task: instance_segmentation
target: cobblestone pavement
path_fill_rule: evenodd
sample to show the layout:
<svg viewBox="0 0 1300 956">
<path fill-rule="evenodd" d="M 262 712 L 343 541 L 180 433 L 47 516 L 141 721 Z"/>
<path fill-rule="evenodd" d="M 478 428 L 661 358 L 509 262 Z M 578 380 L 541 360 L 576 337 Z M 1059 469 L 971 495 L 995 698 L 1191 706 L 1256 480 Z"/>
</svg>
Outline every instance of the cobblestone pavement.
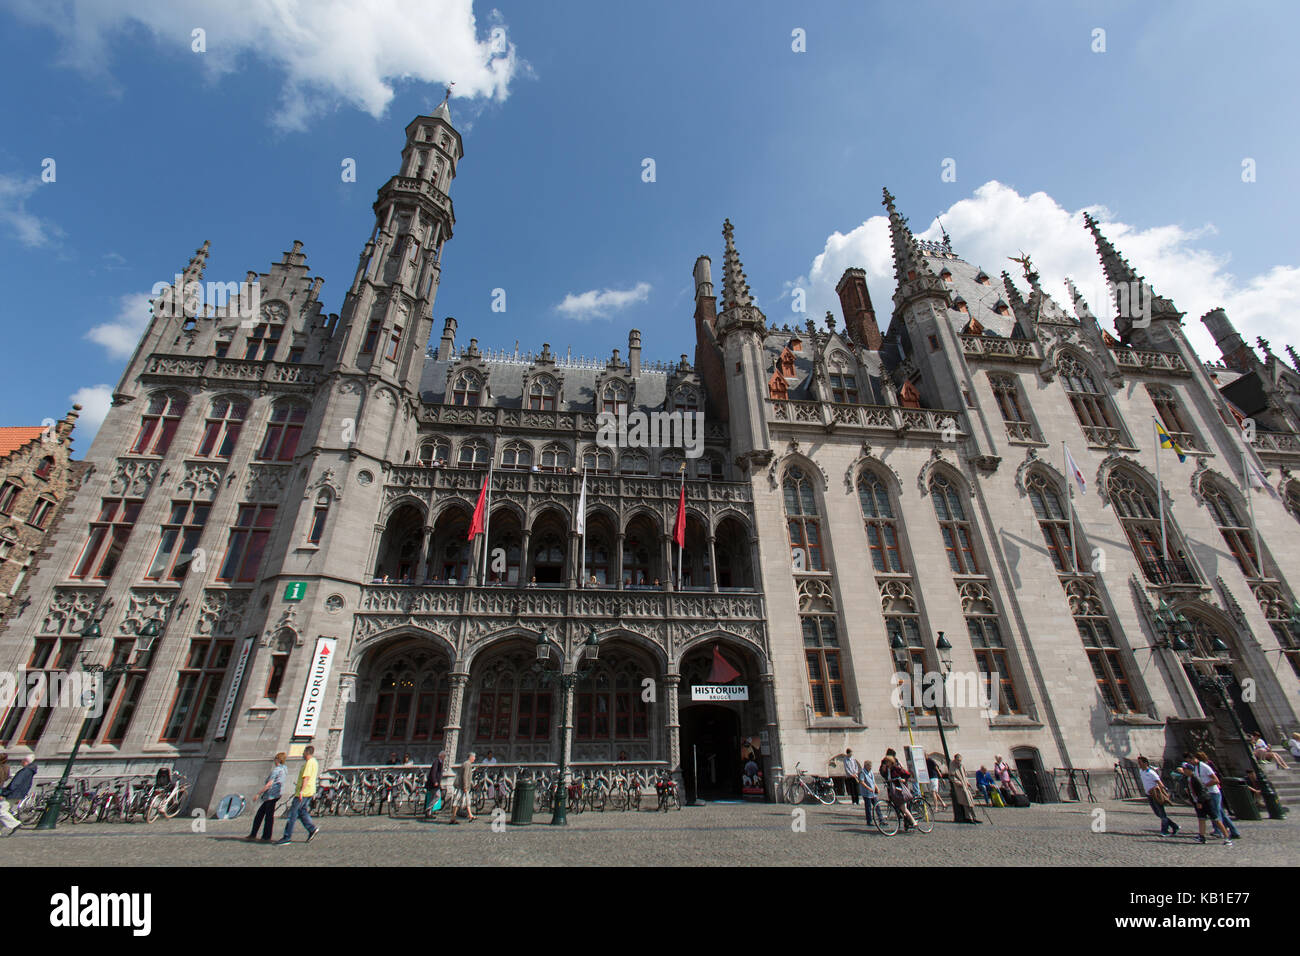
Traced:
<svg viewBox="0 0 1300 956">
<path fill-rule="evenodd" d="M 1194 844 L 1195 819 L 1187 809 L 1173 814 L 1184 830 L 1176 839 L 1160 838 L 1156 819 L 1144 803 L 1101 802 L 990 810 L 992 825 L 962 826 L 940 821 L 931 834 L 900 833 L 889 839 L 866 826 L 861 809 L 845 803 L 830 807 L 757 804 L 713 804 L 664 814 L 650 811 L 571 814 L 568 828 L 550 827 L 548 813 L 530 827 L 493 826 L 490 813 L 456 826 L 385 817 L 318 817 L 321 834 L 308 846 L 302 828 L 296 828 L 294 845 L 280 847 L 244 842 L 251 815 L 228 821 L 198 821 L 179 819 L 155 823 L 64 825 L 54 832 L 22 831 L 0 841 L 0 866 L 176 865 L 180 866 L 519 865 L 753 866 L 758 865 L 886 865 L 1279 866 L 1300 863 L 1300 814 L 1283 821 L 1242 822 L 1243 838 L 1230 848 L 1213 839 L 1204 847 Z M 1105 810 L 1102 832 L 1092 830 L 1097 808 Z M 799 833 L 795 811 L 802 810 L 806 829 Z M 283 819 L 276 819 L 275 839 L 283 833 Z"/>
</svg>

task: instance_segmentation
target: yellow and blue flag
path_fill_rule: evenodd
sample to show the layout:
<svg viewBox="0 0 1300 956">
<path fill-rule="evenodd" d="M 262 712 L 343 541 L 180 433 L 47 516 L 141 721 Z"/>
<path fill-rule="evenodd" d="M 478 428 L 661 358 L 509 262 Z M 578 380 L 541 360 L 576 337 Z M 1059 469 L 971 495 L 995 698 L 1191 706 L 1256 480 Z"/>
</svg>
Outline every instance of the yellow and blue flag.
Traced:
<svg viewBox="0 0 1300 956">
<path fill-rule="evenodd" d="M 1183 450 L 1165 430 L 1157 419 L 1155 425 L 1161 448 L 1172 448 L 1178 456 L 1180 463 L 1186 462 L 1186 456 Z"/>
</svg>

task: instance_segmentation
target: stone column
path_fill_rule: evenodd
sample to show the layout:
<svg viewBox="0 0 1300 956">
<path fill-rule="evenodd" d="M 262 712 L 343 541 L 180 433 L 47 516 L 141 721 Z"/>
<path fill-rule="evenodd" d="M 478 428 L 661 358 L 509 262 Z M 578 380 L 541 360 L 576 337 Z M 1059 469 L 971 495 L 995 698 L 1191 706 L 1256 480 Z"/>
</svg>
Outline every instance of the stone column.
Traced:
<svg viewBox="0 0 1300 956">
<path fill-rule="evenodd" d="M 448 722 L 444 729 L 444 748 L 446 752 L 442 781 L 444 792 L 449 794 L 455 778 L 455 772 L 451 767 L 455 763 L 458 748 L 469 673 L 456 671 L 450 674 L 450 695 L 448 707 Z"/>
<path fill-rule="evenodd" d="M 617 540 L 615 554 L 615 566 L 613 570 L 616 581 L 615 587 L 619 590 L 623 590 L 623 553 L 625 533 L 620 531 L 617 536 Z"/>
<path fill-rule="evenodd" d="M 783 774 L 774 684 L 774 675 L 769 671 L 761 676 L 765 716 L 765 723 L 768 739 L 764 752 L 766 766 L 764 771 L 770 801 L 779 802 L 781 798 L 780 786 Z"/>
<path fill-rule="evenodd" d="M 563 692 L 562 763 L 568 770 L 565 777 L 564 784 L 566 789 L 572 778 L 572 771 L 570 766 L 572 759 L 574 691 L 576 681 L 568 679 L 572 675 L 564 675 L 561 679 Z"/>
<path fill-rule="evenodd" d="M 415 579 L 417 585 L 421 585 L 429 578 L 429 561 L 433 530 L 432 526 L 426 526 L 423 530 L 423 537 L 420 555 Z"/>
<path fill-rule="evenodd" d="M 521 549 L 518 588 L 526 588 L 530 578 L 529 569 L 529 559 L 531 528 L 523 528 L 521 534 Z"/>
<path fill-rule="evenodd" d="M 719 590 L 718 577 L 718 569 L 716 556 L 715 537 L 711 532 L 708 537 L 708 548 L 709 572 L 711 591 L 716 594 Z"/>
<path fill-rule="evenodd" d="M 681 765 L 681 753 L 678 693 L 681 678 L 679 674 L 665 674 L 663 680 L 665 697 L 668 708 L 666 722 L 669 770 L 675 774 L 679 774 Z"/>
</svg>

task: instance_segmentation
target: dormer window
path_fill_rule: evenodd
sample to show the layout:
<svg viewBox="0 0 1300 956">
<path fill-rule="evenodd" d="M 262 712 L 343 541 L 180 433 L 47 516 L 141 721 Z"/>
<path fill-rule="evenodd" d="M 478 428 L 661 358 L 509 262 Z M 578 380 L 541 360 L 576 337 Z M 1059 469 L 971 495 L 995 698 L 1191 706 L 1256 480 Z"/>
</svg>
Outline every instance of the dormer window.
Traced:
<svg viewBox="0 0 1300 956">
<path fill-rule="evenodd" d="M 34 472 L 35 477 L 43 479 L 48 479 L 54 467 L 54 458 L 51 456 L 44 456 L 40 461 Z"/>
<path fill-rule="evenodd" d="M 780 370 L 782 375 L 787 378 L 795 377 L 794 355 L 792 351 L 788 346 L 782 353 L 780 357 Z"/>
<path fill-rule="evenodd" d="M 993 307 L 993 311 L 1000 316 L 1010 316 L 1010 309 L 1006 302 L 1001 299 L 999 299 Z"/>
<path fill-rule="evenodd" d="M 482 383 L 476 375 L 470 372 L 462 372 L 454 381 L 452 392 L 453 405 L 460 406 L 476 406 L 481 404 Z"/>
<path fill-rule="evenodd" d="M 952 274 L 949 270 L 945 269 L 940 272 L 940 279 L 947 284 L 952 284 L 954 280 Z"/>
<path fill-rule="evenodd" d="M 968 306 L 965 300 L 959 296 L 954 301 L 953 306 L 958 311 L 969 314 Z"/>
<path fill-rule="evenodd" d="M 602 392 L 601 411 L 616 415 L 621 411 L 626 413 L 628 407 L 629 391 L 626 384 L 618 379 L 607 384 Z"/>
<path fill-rule="evenodd" d="M 978 284 L 987 286 L 992 285 L 989 276 L 981 270 L 974 279 Z"/>
<path fill-rule="evenodd" d="M 768 384 L 769 390 L 769 397 L 774 400 L 788 400 L 788 386 L 784 377 L 780 374 L 779 370 L 774 370 Z"/>
<path fill-rule="evenodd" d="M 532 381 L 529 388 L 528 405 L 529 410 L 546 411 L 556 411 L 557 387 L 555 381 L 548 376 L 541 376 Z"/>
</svg>

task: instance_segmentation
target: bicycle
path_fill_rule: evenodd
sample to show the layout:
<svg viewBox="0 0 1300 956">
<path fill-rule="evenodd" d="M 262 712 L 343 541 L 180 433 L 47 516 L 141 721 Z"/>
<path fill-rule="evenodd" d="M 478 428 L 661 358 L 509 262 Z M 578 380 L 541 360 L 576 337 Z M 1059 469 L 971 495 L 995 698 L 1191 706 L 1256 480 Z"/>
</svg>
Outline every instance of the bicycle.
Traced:
<svg viewBox="0 0 1300 956">
<path fill-rule="evenodd" d="M 655 785 L 658 798 L 658 809 L 666 812 L 671 809 L 681 810 L 682 806 L 676 782 L 667 770 L 660 770 Z"/>
<path fill-rule="evenodd" d="M 608 795 L 609 804 L 614 810 L 627 811 L 631 806 L 631 795 L 627 776 L 622 771 L 616 771 Z"/>
<path fill-rule="evenodd" d="M 802 803 L 806 796 L 811 796 L 825 805 L 835 804 L 837 797 L 832 778 L 813 775 L 801 769 L 800 763 L 796 763 L 796 771 L 787 781 L 785 788 L 785 798 L 787 803 L 796 804 Z"/>
<path fill-rule="evenodd" d="M 908 786 L 908 796 L 904 803 L 904 810 L 910 813 L 915 823 L 915 829 L 924 834 L 928 834 L 933 828 L 934 818 L 928 801 Z M 897 833 L 903 821 L 902 816 L 891 800 L 885 798 L 876 800 L 876 817 L 875 824 L 880 833 L 891 837 Z"/>
</svg>

